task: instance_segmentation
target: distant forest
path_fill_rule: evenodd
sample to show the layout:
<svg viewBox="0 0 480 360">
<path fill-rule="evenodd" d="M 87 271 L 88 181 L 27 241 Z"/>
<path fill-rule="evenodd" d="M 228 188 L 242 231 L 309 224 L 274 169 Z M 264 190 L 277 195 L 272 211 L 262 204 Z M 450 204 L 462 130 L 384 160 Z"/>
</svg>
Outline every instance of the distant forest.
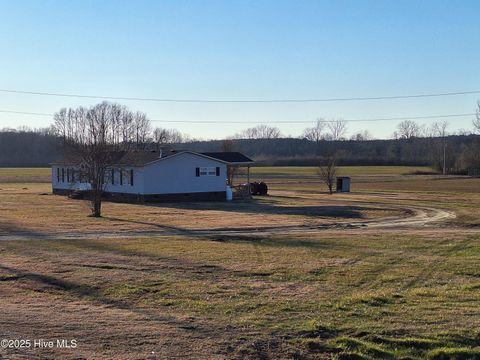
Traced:
<svg viewBox="0 0 480 360">
<path fill-rule="evenodd" d="M 27 130 L 5 130 L 0 132 L 0 167 L 45 167 L 60 156 L 61 148 L 61 143 L 60 138 L 48 131 L 44 130 L 33 131 Z"/>
<path fill-rule="evenodd" d="M 450 173 L 463 173 L 470 167 L 480 167 L 480 135 L 452 135 L 444 138 L 438 137 L 414 137 L 406 139 L 384 140 L 328 140 L 322 139 L 315 141 L 299 138 L 243 139 L 230 139 L 227 147 L 225 140 L 197 141 L 188 140 L 181 143 L 164 145 L 168 148 L 179 150 L 188 150 L 209 152 L 226 150 L 239 151 L 253 158 L 260 165 L 303 166 L 314 166 L 319 164 L 323 154 L 335 151 L 339 165 L 397 165 L 430 166 L 441 170 L 443 162 L 444 142 L 445 140 L 446 167 Z M 61 139 L 48 130 L 5 130 L 0 132 L 0 167 L 45 167 L 61 156 Z M 146 147 L 150 147 L 157 146 L 150 142 Z"/>
</svg>

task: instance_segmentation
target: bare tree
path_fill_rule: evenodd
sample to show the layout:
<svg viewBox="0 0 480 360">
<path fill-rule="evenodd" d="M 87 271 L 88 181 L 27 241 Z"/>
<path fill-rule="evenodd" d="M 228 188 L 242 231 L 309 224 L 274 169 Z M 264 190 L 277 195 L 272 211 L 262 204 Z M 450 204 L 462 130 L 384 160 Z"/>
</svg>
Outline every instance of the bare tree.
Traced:
<svg viewBox="0 0 480 360">
<path fill-rule="evenodd" d="M 330 136 L 328 136 L 330 140 L 337 141 L 342 139 L 346 133 L 347 129 L 347 122 L 341 119 L 336 119 L 338 120 L 333 120 L 328 123 L 329 135 Z"/>
<path fill-rule="evenodd" d="M 133 151 L 139 143 L 146 140 L 149 127 L 149 122 L 144 113 L 131 113 L 125 106 L 107 102 L 103 102 L 90 108 L 80 107 L 73 109 L 62 109 L 54 115 L 55 128 L 58 135 L 62 136 L 64 148 L 64 156 L 66 160 L 75 161 L 76 171 L 79 181 L 88 183 L 90 187 L 91 203 L 91 215 L 95 217 L 101 217 L 102 196 L 110 174 L 110 168 L 120 150 L 124 152 Z"/>
<path fill-rule="evenodd" d="M 396 138 L 410 139 L 415 137 L 419 137 L 421 132 L 421 128 L 420 127 L 416 122 L 410 120 L 407 120 L 400 122 L 397 127 Z"/>
<path fill-rule="evenodd" d="M 133 115 L 133 121 L 135 133 L 134 134 L 135 138 L 134 143 L 138 145 L 144 145 L 148 142 L 151 129 L 150 122 L 144 113 L 140 112 L 135 112 Z"/>
<path fill-rule="evenodd" d="M 327 186 L 330 194 L 333 194 L 333 189 L 335 182 L 337 173 L 336 156 L 336 152 L 332 152 L 325 156 L 321 162 L 318 169 L 318 173 L 321 179 Z"/>
<path fill-rule="evenodd" d="M 434 123 L 429 126 L 424 126 L 420 128 L 420 133 L 421 137 L 428 138 L 433 138 L 437 136 L 437 123 L 434 122 Z"/>
<path fill-rule="evenodd" d="M 272 127 L 267 125 L 262 124 L 255 127 L 246 129 L 240 133 L 235 135 L 236 138 L 253 139 L 276 139 L 282 136 L 280 129 L 276 127 Z"/>
<path fill-rule="evenodd" d="M 454 134 L 460 136 L 467 136 L 472 134 L 472 131 L 464 128 L 459 128 L 461 129 L 456 130 Z"/>
<path fill-rule="evenodd" d="M 168 131 L 165 129 L 157 127 L 158 128 L 155 128 L 152 134 L 153 140 L 157 147 L 158 148 L 163 145 L 168 143 L 169 141 Z"/>
<path fill-rule="evenodd" d="M 477 105 L 476 116 L 474 120 L 473 121 L 474 129 L 478 132 L 480 132 L 480 99 L 478 102 L 477 100 Z"/>
<path fill-rule="evenodd" d="M 367 130 L 362 130 L 364 131 L 360 131 L 352 135 L 350 139 L 356 141 L 365 141 L 372 140 L 373 138 L 372 134 Z"/>
<path fill-rule="evenodd" d="M 188 141 L 187 136 L 179 131 L 175 129 L 170 129 L 169 128 L 168 133 L 169 142 L 173 144 L 177 144 L 182 143 Z"/>
<path fill-rule="evenodd" d="M 330 194 L 334 193 L 333 192 L 333 188 L 335 183 L 337 171 L 337 166 L 336 164 L 338 152 L 337 146 L 334 142 L 330 148 L 330 149 L 325 152 L 320 160 L 319 168 L 318 169 L 318 173 L 321 179 L 327 186 Z M 329 131 L 325 139 L 336 141 L 342 140 L 347 131 L 347 125 L 346 121 L 339 119 L 335 120 L 329 121 L 327 126 Z"/>
<path fill-rule="evenodd" d="M 304 138 L 310 141 L 317 143 L 321 141 L 324 137 L 325 136 L 324 131 L 326 124 L 325 120 L 321 118 L 317 118 L 315 126 L 304 129 L 302 136 Z"/>
<path fill-rule="evenodd" d="M 158 127 L 154 129 L 152 134 L 153 140 L 158 147 L 168 144 L 176 144 L 180 143 L 185 142 L 186 136 L 175 129 L 166 129 Z"/>
</svg>

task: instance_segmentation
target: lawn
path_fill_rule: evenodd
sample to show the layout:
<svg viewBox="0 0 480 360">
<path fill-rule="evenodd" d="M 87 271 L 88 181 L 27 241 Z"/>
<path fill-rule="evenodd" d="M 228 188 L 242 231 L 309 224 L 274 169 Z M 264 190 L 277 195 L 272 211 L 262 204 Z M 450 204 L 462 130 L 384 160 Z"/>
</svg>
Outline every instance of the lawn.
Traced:
<svg viewBox="0 0 480 360">
<path fill-rule="evenodd" d="M 267 180 L 271 191 L 270 196 L 243 203 L 138 205 L 105 203 L 103 219 L 87 218 L 88 204 L 49 194 L 49 184 L 35 181 L 41 170 L 16 171 L 0 169 L 0 254 L 0 338 L 75 338 L 79 344 L 78 349 L 0 349 L 0 358 L 30 358 L 161 359 L 168 358 L 233 359 L 479 359 L 480 351 L 478 305 L 480 301 L 480 179 L 409 175 L 411 168 L 355 169 L 352 193 L 327 195 L 321 182 L 305 170 L 301 175 L 289 172 L 291 168 L 269 169 L 255 175 Z M 303 227 L 412 215 L 397 209 L 411 206 L 445 209 L 458 215 L 442 223 L 407 228 L 362 229 L 348 228 L 291 232 L 288 226 Z M 200 229 L 240 229 L 285 226 L 285 231 L 204 234 L 194 232 Z M 8 233 L 23 235 L 22 240 L 8 240 Z M 21 179 L 13 182 L 1 179 Z"/>
<path fill-rule="evenodd" d="M 0 183 L 22 183 L 27 182 L 31 183 L 42 182 L 49 182 L 51 175 L 51 168 L 0 168 Z"/>
<path fill-rule="evenodd" d="M 216 238 L 162 237 L 125 239 L 1 242 L 2 263 L 0 283 L 2 303 L 32 303 L 41 296 L 37 321 L 46 323 L 42 331 L 53 332 L 62 320 L 62 315 L 52 313 L 45 303 L 61 301 L 98 313 L 103 322 L 113 321 L 97 308 L 107 305 L 119 311 L 121 316 L 127 316 L 129 312 L 141 311 L 150 319 L 161 318 L 153 323 L 159 329 L 172 322 L 180 324 L 187 318 L 198 331 L 198 341 L 207 341 L 203 337 L 216 336 L 219 343 L 238 344 L 229 353 L 226 348 L 214 347 L 214 352 L 233 357 L 259 358 L 267 351 L 272 358 L 292 357 L 296 354 L 308 359 L 337 354 L 344 358 L 350 353 L 366 358 L 441 358 L 437 354 L 442 352 L 461 353 L 465 350 L 480 356 L 478 333 L 480 318 L 477 311 L 480 298 L 480 273 L 477 266 L 480 259 L 480 237 L 477 233 L 462 237 L 452 234 L 447 236 L 427 234 L 418 235 L 362 234 L 345 233 L 339 235 L 315 236 L 284 235 Z M 132 326 L 154 343 L 134 338 L 115 341 L 114 346 L 122 353 L 134 345 L 143 353 L 151 351 L 162 352 L 144 329 L 152 324 L 139 318 Z M 70 324 L 64 335 L 82 333 L 84 325 L 91 322 L 90 315 L 83 311 L 73 317 L 78 324 Z M 84 354 L 101 347 L 105 337 L 101 334 L 78 339 L 85 343 Z M 16 311 L 3 316 L 2 328 L 22 311 L 23 305 L 17 305 Z M 16 328 L 34 336 L 34 328 Z M 95 326 L 92 331 L 101 333 L 101 327 Z M 223 333 L 224 326 L 229 326 L 229 333 Z"/>
</svg>

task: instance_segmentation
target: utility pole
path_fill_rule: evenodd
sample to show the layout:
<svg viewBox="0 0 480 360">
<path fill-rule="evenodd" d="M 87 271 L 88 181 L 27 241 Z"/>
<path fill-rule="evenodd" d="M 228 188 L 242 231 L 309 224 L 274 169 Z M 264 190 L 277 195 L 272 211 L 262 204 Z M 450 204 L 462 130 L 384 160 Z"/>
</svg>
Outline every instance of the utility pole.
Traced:
<svg viewBox="0 0 480 360">
<path fill-rule="evenodd" d="M 445 132 L 443 132 L 443 175 L 446 175 L 446 145 Z"/>
<path fill-rule="evenodd" d="M 448 126 L 448 122 L 444 121 L 440 123 L 434 123 L 433 127 L 438 135 L 442 137 L 443 147 L 443 159 L 442 174 L 446 176 L 446 131 Z"/>
<path fill-rule="evenodd" d="M 443 122 L 441 126 L 442 126 L 442 130 L 443 146 L 443 175 L 446 175 L 446 130 L 448 126 L 448 124 L 447 122 Z"/>
</svg>

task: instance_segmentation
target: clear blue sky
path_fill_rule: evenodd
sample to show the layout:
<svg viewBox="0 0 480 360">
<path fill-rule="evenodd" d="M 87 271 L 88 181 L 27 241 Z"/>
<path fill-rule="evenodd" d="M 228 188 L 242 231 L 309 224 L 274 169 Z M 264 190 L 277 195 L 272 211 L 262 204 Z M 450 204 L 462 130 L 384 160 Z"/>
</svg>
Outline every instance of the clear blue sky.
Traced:
<svg viewBox="0 0 480 360">
<path fill-rule="evenodd" d="M 228 99 L 322 98 L 449 92 L 480 89 L 480 1 L 293 1 L 232 1 L 97 1 L 2 0 L 0 4 L 0 88 L 6 89 L 135 97 Z M 273 124 L 279 121 L 313 121 L 318 117 L 363 118 L 407 116 L 474 112 L 478 94 L 440 98 L 332 103 L 271 104 L 178 104 L 123 101 L 133 109 L 145 111 L 151 119 L 186 120 L 250 121 Z M 62 107 L 94 104 L 94 100 L 7 94 L 0 92 L 0 110 L 53 113 Z M 196 137 L 220 138 L 249 126 L 228 124 L 175 124 L 156 122 L 156 126 L 175 127 Z M 38 127 L 50 125 L 50 118 L 0 113 L 0 127 L 24 125 Z M 377 137 L 389 137 L 397 122 L 349 124 L 350 132 L 367 128 Z M 306 124 L 279 125 L 284 134 L 299 135 Z M 470 118 L 450 119 L 451 129 L 472 128 Z"/>
</svg>

